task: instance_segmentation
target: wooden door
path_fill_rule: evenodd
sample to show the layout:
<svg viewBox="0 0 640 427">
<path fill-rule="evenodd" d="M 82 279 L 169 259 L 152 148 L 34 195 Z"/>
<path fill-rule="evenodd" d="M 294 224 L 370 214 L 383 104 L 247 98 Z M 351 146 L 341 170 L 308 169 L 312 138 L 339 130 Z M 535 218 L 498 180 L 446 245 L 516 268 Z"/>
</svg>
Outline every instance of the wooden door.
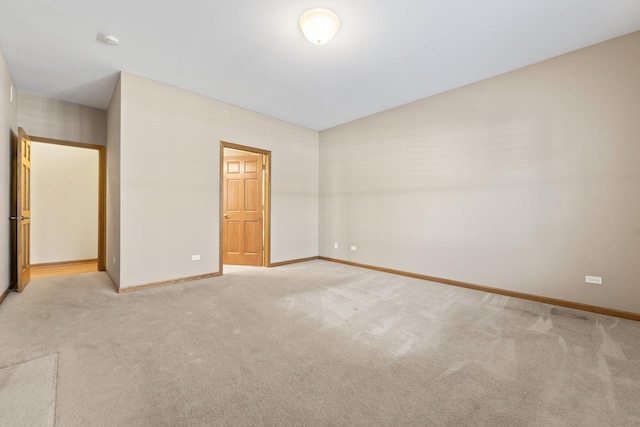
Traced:
<svg viewBox="0 0 640 427">
<path fill-rule="evenodd" d="M 20 293 L 25 289 L 30 279 L 30 219 L 31 215 L 30 204 L 31 162 L 31 141 L 29 137 L 23 129 L 19 128 L 16 168 L 16 176 L 17 192 L 16 203 L 17 205 L 16 216 L 11 218 L 17 225 L 17 289 Z"/>
<path fill-rule="evenodd" d="M 263 166 L 262 155 L 248 155 L 246 156 L 225 156 L 223 164 L 224 170 L 223 209 L 223 260 L 225 264 L 263 266 L 263 223 L 262 182 Z"/>
</svg>

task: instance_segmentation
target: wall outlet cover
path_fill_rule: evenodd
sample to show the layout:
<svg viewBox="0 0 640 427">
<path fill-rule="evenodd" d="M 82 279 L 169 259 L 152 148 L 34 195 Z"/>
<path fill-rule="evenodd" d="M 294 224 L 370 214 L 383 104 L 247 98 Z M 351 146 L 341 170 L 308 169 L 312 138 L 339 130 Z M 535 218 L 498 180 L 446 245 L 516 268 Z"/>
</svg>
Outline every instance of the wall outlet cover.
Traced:
<svg viewBox="0 0 640 427">
<path fill-rule="evenodd" d="M 192 255 L 191 258 L 192 261 L 196 261 L 200 260 L 200 255 Z"/>
<path fill-rule="evenodd" d="M 586 283 L 602 285 L 603 283 L 602 277 L 594 276 L 585 276 L 585 281 Z"/>
<path fill-rule="evenodd" d="M 357 249 L 357 247 L 353 245 L 351 247 L 350 245 L 350 249 L 353 251 L 356 251 Z"/>
</svg>

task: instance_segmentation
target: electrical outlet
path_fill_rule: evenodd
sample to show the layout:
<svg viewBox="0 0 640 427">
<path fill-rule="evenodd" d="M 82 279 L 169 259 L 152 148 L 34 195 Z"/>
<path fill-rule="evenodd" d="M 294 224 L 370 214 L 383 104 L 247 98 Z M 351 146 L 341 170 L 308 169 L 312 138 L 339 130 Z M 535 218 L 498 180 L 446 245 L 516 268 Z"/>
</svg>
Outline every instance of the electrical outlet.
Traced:
<svg viewBox="0 0 640 427">
<path fill-rule="evenodd" d="M 338 249 L 338 244 L 336 241 L 334 244 L 334 249 Z"/>
<path fill-rule="evenodd" d="M 192 261 L 196 261 L 200 260 L 200 255 L 192 255 L 191 258 Z"/>
<path fill-rule="evenodd" d="M 353 251 L 356 251 L 357 249 L 357 247 L 352 245 L 351 247 L 350 245 L 350 249 Z"/>
<path fill-rule="evenodd" d="M 585 281 L 586 283 L 602 285 L 603 283 L 602 277 L 592 276 L 587 276 L 589 275 L 585 276 Z"/>
</svg>

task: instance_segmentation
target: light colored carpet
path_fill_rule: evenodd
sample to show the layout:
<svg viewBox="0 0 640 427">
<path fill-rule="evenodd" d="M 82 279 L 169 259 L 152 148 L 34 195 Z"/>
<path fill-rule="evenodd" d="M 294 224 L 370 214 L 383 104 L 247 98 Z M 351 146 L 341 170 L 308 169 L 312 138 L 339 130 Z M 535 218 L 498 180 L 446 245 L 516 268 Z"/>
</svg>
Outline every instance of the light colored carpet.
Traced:
<svg viewBox="0 0 640 427">
<path fill-rule="evenodd" d="M 295 425 L 572 426 L 640 426 L 640 323 L 530 302 L 321 261 L 315 261 L 269 269 L 239 269 L 223 277 L 120 295 L 116 294 L 104 273 L 34 280 L 22 295 L 11 294 L 0 308 L 0 367 L 59 352 L 56 415 L 57 426 Z"/>
<path fill-rule="evenodd" d="M 54 425 L 57 366 L 57 353 L 0 369 L 0 426 L 12 427 L 17 426 L 40 426 L 45 427 Z"/>
</svg>

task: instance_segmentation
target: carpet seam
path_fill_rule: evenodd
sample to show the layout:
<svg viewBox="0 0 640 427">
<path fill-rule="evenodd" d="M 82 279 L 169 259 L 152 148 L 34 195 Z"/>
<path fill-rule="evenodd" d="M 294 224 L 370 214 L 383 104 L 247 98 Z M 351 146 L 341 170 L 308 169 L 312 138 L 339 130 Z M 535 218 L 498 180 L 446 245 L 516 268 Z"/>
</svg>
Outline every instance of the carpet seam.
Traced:
<svg viewBox="0 0 640 427">
<path fill-rule="evenodd" d="M 55 369 L 55 374 L 54 403 L 53 426 L 55 427 L 57 424 L 57 395 L 58 391 L 59 373 L 59 365 L 60 353 L 59 351 L 54 354 L 56 354 Z"/>
<path fill-rule="evenodd" d="M 13 363 L 9 365 L 1 366 L 0 365 L 0 369 L 11 368 L 9 367 L 14 367 L 21 364 L 30 362 L 35 361 L 42 358 L 49 357 L 55 355 L 59 355 L 59 352 L 54 352 L 52 353 L 51 353 L 40 356 L 35 357 L 31 359 L 29 359 L 22 361 Z"/>
</svg>

